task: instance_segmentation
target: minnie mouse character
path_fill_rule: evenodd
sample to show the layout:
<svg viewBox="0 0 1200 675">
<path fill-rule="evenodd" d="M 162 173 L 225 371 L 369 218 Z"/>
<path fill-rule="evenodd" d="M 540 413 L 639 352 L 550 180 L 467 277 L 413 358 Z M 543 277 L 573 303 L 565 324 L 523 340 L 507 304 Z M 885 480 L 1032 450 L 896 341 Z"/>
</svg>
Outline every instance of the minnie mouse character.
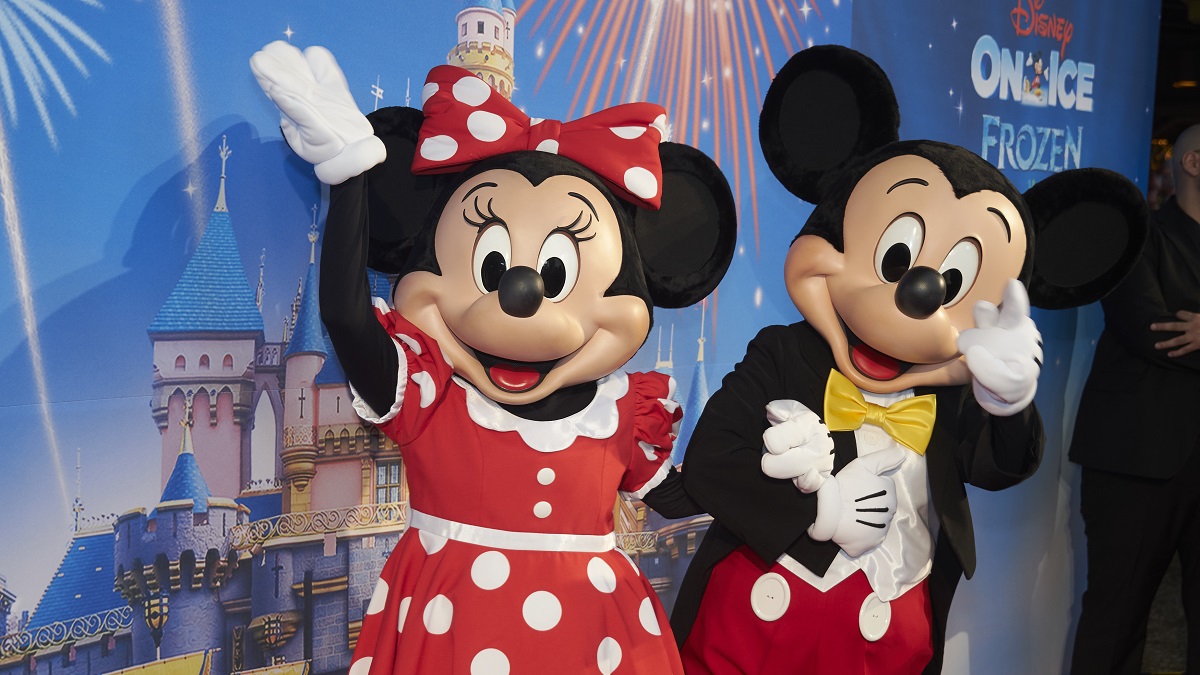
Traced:
<svg viewBox="0 0 1200 675">
<path fill-rule="evenodd" d="M 767 93 L 759 125 L 764 154 L 775 176 L 794 194 L 817 205 L 789 249 L 784 268 L 786 288 L 805 321 L 763 329 L 709 401 L 688 446 L 683 479 L 689 495 L 715 518 L 687 572 L 672 619 L 688 673 L 939 673 L 947 613 L 960 576 L 971 577 L 977 563 L 965 483 L 997 491 L 1031 476 L 1040 460 L 1045 435 L 1033 401 L 1044 352 L 1028 304 L 1060 309 L 1094 301 L 1113 287 L 1134 262 L 1145 234 L 1147 211 L 1138 189 L 1116 173 L 1094 169 L 1067 171 L 1048 177 L 1022 194 L 995 168 L 964 148 L 931 141 L 898 141 L 899 114 L 891 85 L 877 64 L 849 49 L 830 45 L 800 51 L 781 69 Z"/>
<path fill-rule="evenodd" d="M 733 196 L 714 162 L 691 147 L 661 142 L 666 119 L 661 107 L 642 103 L 618 106 L 570 123 L 528 118 L 471 72 L 447 65 L 432 69 L 422 92 L 424 111 L 390 107 L 364 117 L 354 105 L 343 75 L 327 50 L 273 42 L 250 61 L 260 85 L 281 110 L 284 138 L 332 189 L 321 266 L 321 315 L 354 392 L 356 410 L 401 445 L 411 489 L 411 521 L 385 566 L 365 615 L 349 673 L 681 673 L 669 625 L 648 581 L 615 545 L 613 506 L 618 493 L 635 496 L 671 518 L 698 513 L 668 460 L 681 410 L 673 400 L 674 381 L 659 373 L 617 373 L 649 335 L 653 307 L 684 307 L 708 295 L 722 278 L 732 256 L 736 230 Z M 394 309 L 367 296 L 366 267 L 400 275 L 393 294 Z"/>
</svg>

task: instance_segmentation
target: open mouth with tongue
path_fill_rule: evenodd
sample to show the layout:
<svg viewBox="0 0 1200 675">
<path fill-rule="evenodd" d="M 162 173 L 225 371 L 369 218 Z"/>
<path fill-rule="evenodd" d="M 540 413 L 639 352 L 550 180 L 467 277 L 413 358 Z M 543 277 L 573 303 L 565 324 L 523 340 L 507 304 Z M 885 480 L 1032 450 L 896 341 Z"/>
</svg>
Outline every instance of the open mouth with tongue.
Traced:
<svg viewBox="0 0 1200 675">
<path fill-rule="evenodd" d="M 475 355 L 491 382 L 501 390 L 512 393 L 521 393 L 531 390 L 540 384 L 545 377 L 559 361 L 558 359 L 536 362 L 515 361 L 504 359 L 473 349 Z"/>
<path fill-rule="evenodd" d="M 877 350 L 861 340 L 843 323 L 843 328 L 847 338 L 850 359 L 853 364 L 864 376 L 877 381 L 887 381 L 895 379 L 909 370 L 914 364 L 896 359 Z"/>
</svg>

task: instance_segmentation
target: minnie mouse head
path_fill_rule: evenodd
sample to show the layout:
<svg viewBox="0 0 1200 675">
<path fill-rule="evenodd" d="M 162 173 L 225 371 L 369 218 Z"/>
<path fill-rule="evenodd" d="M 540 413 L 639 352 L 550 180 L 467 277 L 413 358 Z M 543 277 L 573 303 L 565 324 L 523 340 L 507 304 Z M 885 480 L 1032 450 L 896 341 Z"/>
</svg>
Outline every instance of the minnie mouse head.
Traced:
<svg viewBox="0 0 1200 675">
<path fill-rule="evenodd" d="M 529 118 L 467 70 L 445 65 L 432 70 L 424 91 L 424 112 L 402 107 L 380 109 L 367 117 L 388 151 L 386 161 L 367 172 L 370 231 L 369 266 L 399 276 L 392 299 L 397 310 L 435 340 L 456 371 L 494 401 L 512 405 L 533 404 L 566 387 L 593 382 L 622 366 L 646 340 L 652 322 L 652 307 L 683 307 L 702 299 L 715 288 L 730 263 L 736 238 L 735 205 L 727 183 L 713 161 L 695 148 L 661 141 L 665 119 L 661 108 L 646 103 L 621 106 L 569 123 Z"/>
<path fill-rule="evenodd" d="M 838 367 L 857 387 L 884 394 L 918 386 L 964 384 L 972 378 L 957 343 L 961 331 L 976 327 L 974 314 L 979 301 L 1000 305 L 1010 279 L 1016 278 L 1028 287 L 1028 303 L 1050 309 L 1073 307 L 1097 300 L 1114 287 L 1135 262 L 1146 233 L 1147 209 L 1138 189 L 1117 173 L 1096 168 L 1054 173 L 1022 194 L 994 167 L 964 148 L 928 140 L 898 141 L 899 113 L 893 89 L 879 66 L 860 53 L 840 46 L 819 46 L 798 53 L 779 71 L 766 96 L 760 123 L 761 145 L 770 168 L 788 190 L 817 206 L 792 244 L 785 265 L 786 285 L 795 305 L 831 346 Z"/>
</svg>

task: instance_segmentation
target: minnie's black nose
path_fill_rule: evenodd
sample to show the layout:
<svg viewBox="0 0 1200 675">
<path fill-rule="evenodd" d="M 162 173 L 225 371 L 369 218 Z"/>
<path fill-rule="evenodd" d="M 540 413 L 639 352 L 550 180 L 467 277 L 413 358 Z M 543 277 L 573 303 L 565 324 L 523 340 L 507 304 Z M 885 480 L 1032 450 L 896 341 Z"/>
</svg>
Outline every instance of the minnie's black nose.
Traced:
<svg viewBox="0 0 1200 675">
<path fill-rule="evenodd" d="M 899 280 L 895 293 L 896 306 L 906 315 L 916 319 L 923 319 L 932 315 L 943 303 L 947 289 L 944 277 L 937 271 L 929 267 L 919 266 L 908 270 Z"/>
<path fill-rule="evenodd" d="M 526 318 L 535 314 L 544 298 L 544 283 L 541 276 L 533 269 L 525 266 L 519 266 L 508 269 L 501 277 L 498 288 L 499 300 L 502 309 L 505 313 L 518 318 Z"/>
</svg>

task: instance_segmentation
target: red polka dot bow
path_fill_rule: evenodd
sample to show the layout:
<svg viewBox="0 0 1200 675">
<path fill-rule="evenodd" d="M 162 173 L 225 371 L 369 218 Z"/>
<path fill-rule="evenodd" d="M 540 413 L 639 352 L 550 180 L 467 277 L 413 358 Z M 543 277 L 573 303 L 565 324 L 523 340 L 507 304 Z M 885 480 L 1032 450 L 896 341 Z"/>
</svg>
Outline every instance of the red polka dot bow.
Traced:
<svg viewBox="0 0 1200 675">
<path fill-rule="evenodd" d="M 622 196 L 645 207 L 656 209 L 660 207 L 662 177 L 658 147 L 666 128 L 665 110 L 660 106 L 648 103 L 622 104 L 567 123 L 528 117 L 509 101 L 469 71 L 453 66 L 438 66 L 431 70 L 422 91 L 424 119 L 412 168 L 414 174 L 448 173 L 461 170 L 479 160 L 513 151 L 536 150 L 558 154 L 580 163 L 598 175 Z"/>
</svg>

